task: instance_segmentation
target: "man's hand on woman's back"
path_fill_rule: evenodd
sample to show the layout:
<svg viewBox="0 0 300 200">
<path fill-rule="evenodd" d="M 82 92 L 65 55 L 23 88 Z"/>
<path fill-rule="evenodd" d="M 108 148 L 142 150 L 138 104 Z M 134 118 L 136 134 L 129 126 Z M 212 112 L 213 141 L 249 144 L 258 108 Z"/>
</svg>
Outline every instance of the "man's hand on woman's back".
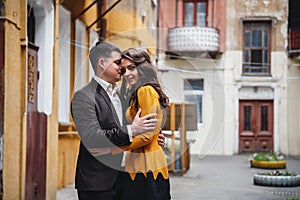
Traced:
<svg viewBox="0 0 300 200">
<path fill-rule="evenodd" d="M 140 118 L 141 110 L 142 109 L 139 109 L 131 125 L 132 135 L 133 136 L 135 136 L 141 134 L 145 132 L 147 132 L 155 130 L 158 120 L 157 118 L 156 120 L 157 114 L 155 113 L 151 113 L 145 116 Z"/>
</svg>

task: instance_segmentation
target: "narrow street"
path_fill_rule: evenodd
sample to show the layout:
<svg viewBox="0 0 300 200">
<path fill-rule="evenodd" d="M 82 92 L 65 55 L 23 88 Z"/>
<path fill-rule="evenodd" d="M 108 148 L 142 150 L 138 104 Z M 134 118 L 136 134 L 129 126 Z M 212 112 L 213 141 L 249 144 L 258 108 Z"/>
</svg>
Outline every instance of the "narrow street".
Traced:
<svg viewBox="0 0 300 200">
<path fill-rule="evenodd" d="M 196 200 L 200 199 L 209 200 L 237 200 L 241 199 L 248 200 L 286 200 L 287 198 L 296 197 L 300 198 L 300 186 L 296 187 L 273 187 L 257 186 L 253 184 L 253 176 L 256 172 L 269 171 L 273 170 L 267 170 L 251 168 L 249 162 L 249 155 L 221 156 L 208 156 L 201 158 L 195 155 L 191 157 L 190 170 L 183 176 L 179 176 L 171 175 L 171 191 L 172 199 L 177 200 Z M 63 189 L 62 189 L 57 192 L 57 200 L 77 200 L 76 192 L 73 185 L 71 185 Z M 287 170 L 300 174 L 300 156 L 295 157 L 286 157 L 285 159 L 287 163 Z"/>
</svg>

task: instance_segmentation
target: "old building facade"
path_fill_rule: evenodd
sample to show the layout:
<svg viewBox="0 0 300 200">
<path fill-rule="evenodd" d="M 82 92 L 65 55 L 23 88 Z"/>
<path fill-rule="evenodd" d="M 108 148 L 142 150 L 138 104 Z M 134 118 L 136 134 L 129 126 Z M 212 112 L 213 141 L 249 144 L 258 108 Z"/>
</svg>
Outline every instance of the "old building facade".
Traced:
<svg viewBox="0 0 300 200">
<path fill-rule="evenodd" d="M 0 85 L 0 123 L 1 169 L 2 175 L 1 190 L 3 199 L 55 199 L 56 189 L 74 182 L 75 166 L 79 141 L 78 134 L 70 116 L 69 104 L 73 94 L 94 76 L 87 57 L 89 48 L 99 40 L 106 39 L 115 43 L 123 49 L 130 47 L 144 47 L 149 51 L 159 71 L 159 76 L 171 102 L 191 102 L 197 104 L 198 124 L 198 131 L 188 132 L 191 153 L 203 155 L 213 154 L 224 155 L 273 150 L 289 155 L 300 155 L 300 92 L 300 68 L 299 15 L 297 11 L 299 4 L 297 0 L 164 0 L 66 0 L 62 1 L 38 0 L 12 0 L 0 2 L 0 68 L 1 72 Z"/>
<path fill-rule="evenodd" d="M 233 0 L 220 1 L 208 0 L 173 0 L 161 2 L 160 13 L 160 21 L 162 30 L 160 32 L 160 50 L 158 66 L 161 71 L 161 78 L 172 100 L 179 102 L 185 101 L 194 102 L 198 105 L 198 113 L 199 131 L 190 133 L 191 147 L 191 153 L 203 155 L 211 154 L 226 155 L 264 151 L 274 151 L 289 155 L 299 155 L 300 151 L 297 147 L 300 143 L 299 120 L 299 35 L 297 31 L 299 27 L 299 17 L 294 10 L 299 4 L 295 1 L 282 0 L 278 1 L 262 0 L 247 0 L 243 1 Z"/>
</svg>

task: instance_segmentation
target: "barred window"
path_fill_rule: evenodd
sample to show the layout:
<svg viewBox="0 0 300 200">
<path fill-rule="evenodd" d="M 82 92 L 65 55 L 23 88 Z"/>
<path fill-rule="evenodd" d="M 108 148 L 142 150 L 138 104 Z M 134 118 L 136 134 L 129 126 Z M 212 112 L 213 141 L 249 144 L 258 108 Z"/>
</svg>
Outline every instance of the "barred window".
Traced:
<svg viewBox="0 0 300 200">
<path fill-rule="evenodd" d="M 270 22 L 244 22 L 244 34 L 243 67 L 243 75 L 251 75 L 249 76 L 258 75 L 270 75 Z"/>
</svg>

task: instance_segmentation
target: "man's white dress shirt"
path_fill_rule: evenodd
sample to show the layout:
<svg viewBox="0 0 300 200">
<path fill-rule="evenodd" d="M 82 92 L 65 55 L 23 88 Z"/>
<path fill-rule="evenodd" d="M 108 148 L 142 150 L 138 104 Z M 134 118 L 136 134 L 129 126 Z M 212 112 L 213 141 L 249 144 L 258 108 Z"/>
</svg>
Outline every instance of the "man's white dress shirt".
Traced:
<svg viewBox="0 0 300 200">
<path fill-rule="evenodd" d="M 108 95 L 115 109 L 121 126 L 123 125 L 123 119 L 122 106 L 120 98 L 118 94 L 120 87 L 117 83 L 114 85 L 111 84 L 100 78 L 96 76 L 94 76 L 94 79 L 104 88 Z M 132 141 L 132 133 L 130 125 L 127 125 L 129 140 Z M 125 153 L 127 152 L 124 152 L 121 166 L 125 166 Z"/>
</svg>

